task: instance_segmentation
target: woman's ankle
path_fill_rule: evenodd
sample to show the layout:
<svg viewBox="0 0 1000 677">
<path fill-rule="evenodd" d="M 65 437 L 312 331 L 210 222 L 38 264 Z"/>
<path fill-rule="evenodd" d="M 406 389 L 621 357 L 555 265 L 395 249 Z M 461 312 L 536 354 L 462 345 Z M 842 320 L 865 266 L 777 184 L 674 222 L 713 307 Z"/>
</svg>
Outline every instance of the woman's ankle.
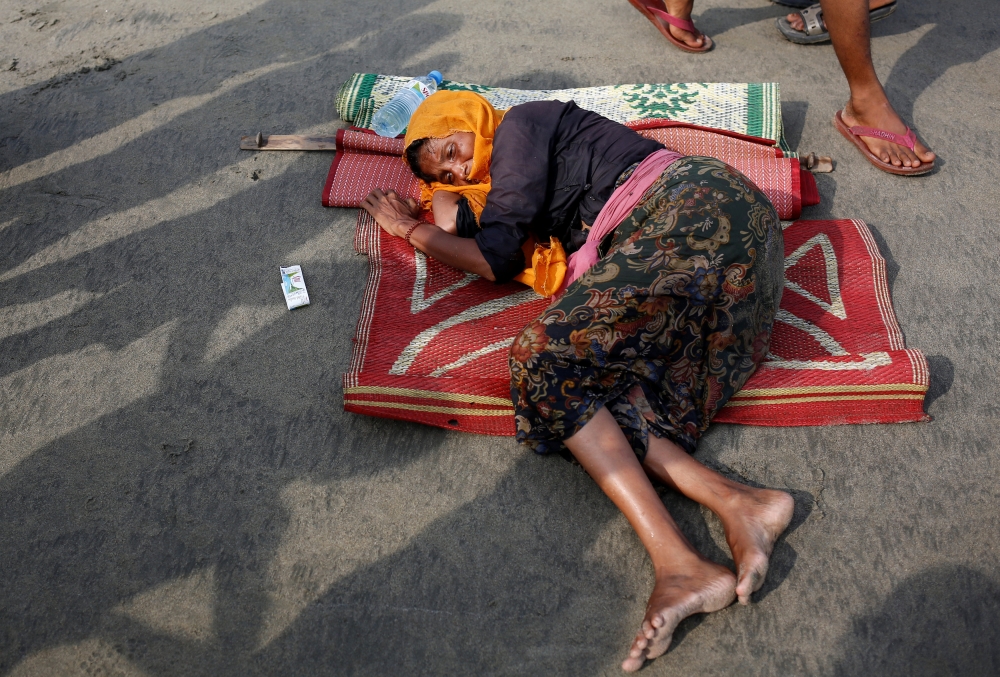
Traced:
<svg viewBox="0 0 1000 677">
<path fill-rule="evenodd" d="M 656 579 L 687 575 L 699 571 L 707 567 L 713 566 L 715 564 L 694 550 L 686 552 L 673 551 L 663 556 L 654 557 L 650 553 Z"/>
</svg>

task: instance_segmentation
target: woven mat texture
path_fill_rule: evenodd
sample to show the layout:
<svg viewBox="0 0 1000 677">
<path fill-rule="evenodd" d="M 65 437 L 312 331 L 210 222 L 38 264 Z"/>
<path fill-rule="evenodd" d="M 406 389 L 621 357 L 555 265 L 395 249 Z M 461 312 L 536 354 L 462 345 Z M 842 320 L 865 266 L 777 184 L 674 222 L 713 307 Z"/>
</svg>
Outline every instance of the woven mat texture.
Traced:
<svg viewBox="0 0 1000 677">
<path fill-rule="evenodd" d="M 440 89 L 473 91 L 483 95 L 495 108 L 502 109 L 530 101 L 545 100 L 575 101 L 580 107 L 594 111 L 624 124 L 663 119 L 710 127 L 765 139 L 792 155 L 783 140 L 779 84 L 772 83 L 648 83 L 552 90 L 524 90 L 455 82 L 444 80 Z M 358 73 L 349 78 L 337 93 L 336 108 L 341 118 L 357 127 L 369 129 L 373 113 L 410 81 L 410 77 Z"/>
<path fill-rule="evenodd" d="M 364 296 L 350 369 L 343 377 L 344 405 L 347 411 L 487 434 L 513 435 L 513 412 L 509 397 L 507 357 L 512 338 L 549 303 L 519 284 L 497 285 L 438 263 L 384 232 L 362 211 L 359 215 L 355 246 L 370 259 L 370 275 Z M 893 311 L 886 278 L 885 264 L 867 226 L 859 220 L 797 221 L 785 229 L 786 285 L 772 340 L 771 356 L 717 416 L 715 421 L 770 426 L 788 426 L 927 421 L 922 404 L 929 382 L 927 363 L 920 351 L 906 348 Z"/>
</svg>

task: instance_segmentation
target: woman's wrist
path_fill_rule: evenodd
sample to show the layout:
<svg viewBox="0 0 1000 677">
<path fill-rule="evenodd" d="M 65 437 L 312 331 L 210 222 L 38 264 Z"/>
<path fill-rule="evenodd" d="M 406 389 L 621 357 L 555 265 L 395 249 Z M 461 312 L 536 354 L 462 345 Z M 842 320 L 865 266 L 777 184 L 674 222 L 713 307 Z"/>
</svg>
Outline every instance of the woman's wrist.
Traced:
<svg viewBox="0 0 1000 677">
<path fill-rule="evenodd" d="M 389 231 L 395 236 L 403 238 L 409 229 L 419 222 L 415 219 L 409 218 L 399 218 L 394 221 L 393 226 Z"/>
<path fill-rule="evenodd" d="M 403 237 L 407 244 L 414 246 L 411 241 L 411 237 L 415 230 L 422 224 L 418 221 L 414 221 L 413 223 L 408 226 Z"/>
</svg>

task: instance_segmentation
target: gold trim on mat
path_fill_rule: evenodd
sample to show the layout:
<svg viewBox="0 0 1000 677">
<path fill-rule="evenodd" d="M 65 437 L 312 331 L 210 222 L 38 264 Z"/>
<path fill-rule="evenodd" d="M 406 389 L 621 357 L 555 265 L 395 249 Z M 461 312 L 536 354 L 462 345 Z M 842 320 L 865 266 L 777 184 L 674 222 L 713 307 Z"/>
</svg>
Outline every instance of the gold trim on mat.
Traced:
<svg viewBox="0 0 1000 677">
<path fill-rule="evenodd" d="M 811 386 L 756 389 L 746 389 L 738 391 L 732 398 L 777 396 L 784 395 L 795 395 L 815 393 L 861 392 L 884 391 L 898 391 L 927 392 L 928 386 L 916 384 L 898 384 L 870 385 L 845 385 Z"/>
<path fill-rule="evenodd" d="M 513 408 L 507 409 L 474 409 L 447 407 L 440 407 L 397 402 L 387 402 L 360 400 L 345 400 L 345 405 L 350 405 L 379 408 L 402 409 L 433 413 L 478 416 L 513 416 L 514 412 Z"/>
<path fill-rule="evenodd" d="M 394 387 L 372 386 L 356 386 L 344 388 L 344 395 L 358 395 L 363 394 L 399 396 L 462 402 L 480 404 L 488 404 L 511 407 L 511 401 L 507 399 L 488 396 L 481 396 L 456 393 L 440 392 Z"/>
<path fill-rule="evenodd" d="M 924 399 L 924 394 L 901 394 L 899 395 L 873 395 L 808 397 L 773 399 L 730 400 L 725 407 L 780 405 L 815 402 L 854 401 L 899 400 L 920 400 Z"/>
</svg>

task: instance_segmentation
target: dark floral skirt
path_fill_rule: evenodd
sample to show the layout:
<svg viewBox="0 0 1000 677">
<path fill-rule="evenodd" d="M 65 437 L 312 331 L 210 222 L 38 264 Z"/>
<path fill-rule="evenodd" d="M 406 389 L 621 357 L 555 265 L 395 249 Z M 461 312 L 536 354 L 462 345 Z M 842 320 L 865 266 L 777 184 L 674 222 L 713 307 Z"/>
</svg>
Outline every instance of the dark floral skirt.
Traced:
<svg viewBox="0 0 1000 677">
<path fill-rule="evenodd" d="M 780 221 L 771 203 L 750 180 L 718 159 L 691 156 L 673 163 L 644 195 L 630 216 L 617 227 L 608 253 L 516 337 L 510 353 L 511 384 L 518 440 L 539 453 L 566 452 L 562 441 L 579 431 L 603 405 L 614 415 L 640 460 L 646 454 L 648 433 L 668 438 L 691 453 L 716 412 L 740 389 L 766 354 L 783 284 L 783 243 Z"/>
</svg>

